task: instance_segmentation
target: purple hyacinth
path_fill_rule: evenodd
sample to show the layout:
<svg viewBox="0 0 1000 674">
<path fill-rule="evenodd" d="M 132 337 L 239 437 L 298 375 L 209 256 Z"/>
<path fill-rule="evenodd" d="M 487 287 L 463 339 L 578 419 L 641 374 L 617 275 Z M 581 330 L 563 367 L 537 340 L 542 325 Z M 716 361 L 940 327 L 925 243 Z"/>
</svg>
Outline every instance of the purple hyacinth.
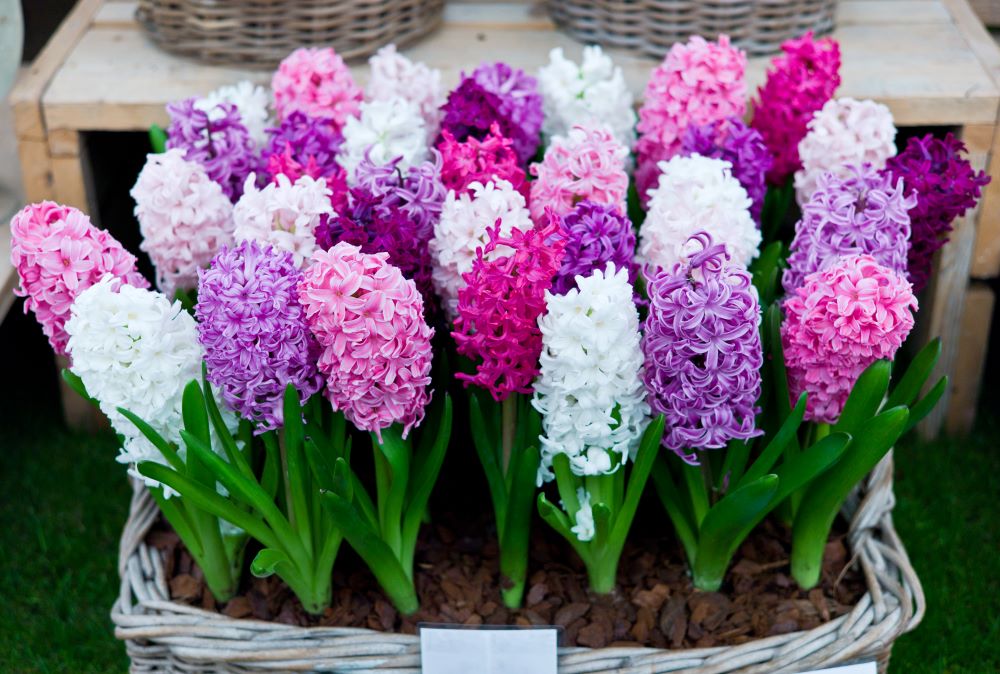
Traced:
<svg viewBox="0 0 1000 674">
<path fill-rule="evenodd" d="M 519 161 L 524 165 L 535 155 L 540 139 L 539 130 L 534 129 L 535 124 L 532 115 L 525 115 L 531 124 L 520 124 L 509 115 L 516 108 L 507 96 L 492 91 L 471 76 L 463 79 L 457 88 L 451 91 L 443 108 L 444 115 L 440 129 L 449 131 L 457 142 L 462 142 L 471 137 L 481 141 L 490 134 L 492 124 L 497 124 L 501 136 L 511 139 Z"/>
<path fill-rule="evenodd" d="M 782 281 L 787 294 L 792 294 L 809 274 L 824 269 L 842 256 L 865 254 L 871 255 L 878 263 L 906 276 L 911 229 L 909 210 L 918 203 L 913 192 L 906 196 L 904 182 L 866 163 L 862 166 L 848 166 L 846 177 L 827 172 L 819 178 L 818 187 L 803 208 L 790 249 L 788 261 L 789 268 L 784 271 Z"/>
<path fill-rule="evenodd" d="M 688 127 L 682 138 L 682 154 L 697 154 L 730 162 L 733 175 L 745 189 L 752 200 L 751 213 L 755 221 L 759 225 L 767 187 L 766 176 L 772 165 L 773 159 L 759 131 L 749 127 L 739 118 L 731 117 L 702 125 Z"/>
<path fill-rule="evenodd" d="M 558 295 L 563 295 L 576 286 L 575 276 L 589 276 L 594 270 L 603 269 L 612 261 L 617 269 L 628 269 L 630 282 L 634 282 L 637 274 L 637 266 L 634 259 L 636 239 L 630 220 L 613 205 L 582 201 L 560 219 L 562 232 L 566 239 L 566 244 L 560 270 L 553 281 L 552 292 Z"/>
<path fill-rule="evenodd" d="M 273 154 L 282 159 L 287 152 L 294 161 L 303 166 L 314 165 L 318 175 L 313 177 L 326 177 L 336 175 L 340 169 L 336 161 L 336 156 L 343 142 L 343 136 L 326 120 L 312 118 L 296 110 L 283 119 L 278 127 L 266 130 L 270 138 L 262 155 L 266 165 Z"/>
<path fill-rule="evenodd" d="M 225 247 L 216 255 L 208 269 L 200 271 L 196 312 L 200 342 L 204 348 L 209 381 L 220 390 L 227 405 L 245 418 L 256 422 L 256 434 L 281 427 L 283 421 L 283 395 L 288 383 L 294 384 L 303 403 L 321 388 L 322 382 L 316 366 L 320 350 L 307 325 L 297 291 L 302 274 L 295 266 L 291 253 L 248 240 L 233 248 Z"/>
<path fill-rule="evenodd" d="M 410 167 L 403 173 L 398 167 L 401 157 L 380 166 L 371 161 L 367 154 L 355 170 L 355 178 L 358 186 L 383 199 L 383 207 L 401 209 L 417 226 L 419 239 L 429 241 L 433 236 L 433 228 L 440 216 L 447 191 L 440 179 L 442 161 L 439 151 L 431 149 L 432 159 Z"/>
<path fill-rule="evenodd" d="M 690 239 L 701 245 L 701 249 L 669 270 L 660 270 L 648 281 L 649 312 L 644 325 L 643 349 L 645 356 L 644 380 L 653 414 L 665 414 L 667 431 L 662 443 L 691 465 L 699 462 L 695 450 L 724 448 L 729 440 L 753 438 L 761 434 L 755 427 L 756 402 L 761 392 L 760 370 L 763 358 L 759 329 L 761 313 L 750 275 L 745 268 L 730 262 L 724 244 L 713 244 L 710 234 L 701 231 Z"/>
<path fill-rule="evenodd" d="M 392 195 L 377 195 L 362 186 L 350 190 L 347 208 L 339 211 L 329 218 L 320 222 L 315 233 L 317 244 L 327 251 L 339 242 L 345 241 L 361 248 L 363 253 L 385 252 L 389 254 L 389 262 L 400 270 L 404 277 L 413 280 L 424 298 L 425 315 L 429 315 L 435 306 L 433 288 L 431 280 L 431 259 L 428 244 L 432 234 L 432 227 L 423 226 L 403 209 L 395 206 Z"/>
<path fill-rule="evenodd" d="M 942 140 L 928 134 L 922 138 L 910 138 L 904 151 L 887 161 L 886 170 L 896 179 L 902 178 L 907 190 L 916 190 L 917 202 L 909 211 L 912 234 L 908 260 L 909 276 L 916 293 L 924 288 L 929 278 L 933 254 L 947 242 L 954 220 L 976 204 L 982 189 L 991 180 L 983 171 L 976 172 L 964 155 L 966 151 L 965 145 L 950 133 Z"/>
<path fill-rule="evenodd" d="M 501 102 L 499 111 L 521 129 L 526 137 L 537 139 L 536 143 L 542 128 L 544 118 L 543 107 L 543 99 L 539 91 L 536 78 L 527 74 L 522 70 L 503 62 L 497 62 L 490 64 L 482 64 L 473 71 L 472 78 L 488 91 L 500 97 Z"/>
<path fill-rule="evenodd" d="M 200 163 L 210 178 L 219 184 L 229 199 L 234 202 L 242 195 L 247 175 L 260 170 L 260 161 L 255 150 L 255 145 L 235 105 L 222 102 L 207 112 L 196 107 L 196 99 L 190 98 L 185 100 L 168 104 L 166 108 L 171 120 L 168 130 L 167 147 L 184 149 L 186 159 Z"/>
</svg>

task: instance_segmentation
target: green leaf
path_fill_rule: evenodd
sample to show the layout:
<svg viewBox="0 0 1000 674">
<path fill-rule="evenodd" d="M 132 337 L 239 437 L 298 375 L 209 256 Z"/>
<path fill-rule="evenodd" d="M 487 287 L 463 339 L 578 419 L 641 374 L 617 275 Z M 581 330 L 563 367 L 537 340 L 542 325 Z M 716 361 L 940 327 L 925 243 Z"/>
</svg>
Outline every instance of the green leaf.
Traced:
<svg viewBox="0 0 1000 674">
<path fill-rule="evenodd" d="M 275 500 L 277 496 L 280 480 L 281 464 L 278 445 L 276 440 L 275 431 L 268 431 L 260 436 L 265 448 L 265 457 L 260 484 L 271 500 Z"/>
<path fill-rule="evenodd" d="M 910 406 L 916 400 L 941 355 L 941 338 L 935 338 L 928 343 L 917 355 L 910 364 L 903 376 L 893 389 L 885 405 L 886 409 L 901 405 Z"/>
<path fill-rule="evenodd" d="M 293 522 L 308 556 L 313 554 L 313 540 L 309 502 L 311 487 L 310 475 L 303 456 L 304 427 L 302 420 L 302 410 L 298 392 L 293 384 L 289 383 L 286 387 L 283 398 L 283 432 L 288 484 L 291 493 L 286 496 L 286 503 L 291 509 L 289 521 Z"/>
<path fill-rule="evenodd" d="M 876 415 L 886 394 L 891 374 L 891 363 L 887 360 L 880 360 L 871 364 L 860 376 L 853 387 L 837 422 L 832 428 L 832 432 L 842 432 L 852 434 L 856 434 L 861 425 Z"/>
<path fill-rule="evenodd" d="M 586 552 L 584 546 L 571 530 L 572 525 L 564 512 L 556 506 L 548 501 L 544 493 L 540 492 L 537 498 L 537 505 L 538 511 L 543 520 L 547 523 L 572 546 L 575 551 L 582 557 L 586 557 Z"/>
<path fill-rule="evenodd" d="M 484 417 L 478 392 L 472 391 L 469 396 L 470 428 L 474 446 L 485 474 L 501 539 L 503 535 L 502 525 L 506 518 L 507 498 L 507 491 L 501 470 L 496 458 L 496 448 L 490 438 L 499 438 L 489 434 L 487 423 Z"/>
<path fill-rule="evenodd" d="M 775 241 L 763 248 L 760 254 L 752 263 L 749 270 L 752 275 L 752 281 L 757 291 L 763 305 L 770 304 L 774 294 L 784 245 L 779 241 Z"/>
<path fill-rule="evenodd" d="M 695 559 L 697 546 L 697 530 L 693 522 L 693 517 L 688 508 L 678 499 L 679 491 L 672 478 L 665 457 L 661 456 L 655 461 L 652 471 L 656 491 L 666 511 L 672 522 L 690 563 Z"/>
<path fill-rule="evenodd" d="M 208 446 L 211 444 L 210 440 L 209 423 L 204 398 L 200 384 L 197 380 L 191 380 L 186 386 L 183 392 L 182 405 L 182 414 L 185 430 Z"/>
<path fill-rule="evenodd" d="M 263 548 L 257 554 L 251 563 L 250 570 L 255 577 L 261 578 L 265 578 L 276 573 L 282 573 L 278 566 L 292 566 L 292 562 L 283 551 L 272 548 Z"/>
<path fill-rule="evenodd" d="M 166 519 L 174 529 L 195 560 L 199 560 L 205 552 L 196 528 L 190 517 L 185 504 L 183 498 L 165 498 L 162 487 L 149 487 L 149 491 Z"/>
<path fill-rule="evenodd" d="M 211 386 L 207 376 L 207 366 L 203 361 L 202 366 L 202 382 L 205 406 L 210 420 L 230 463 L 237 467 L 240 472 L 250 479 L 255 479 L 253 471 L 226 425 L 214 397 Z"/>
<path fill-rule="evenodd" d="M 505 592 L 504 599 L 519 605 L 527 571 L 532 509 L 535 499 L 536 485 L 535 481 L 540 461 L 539 450 L 533 445 L 513 454 L 510 468 L 512 476 L 511 488 L 503 522 L 498 522 L 498 535 L 500 546 L 500 572 L 513 582 L 518 591 L 510 590 Z"/>
<path fill-rule="evenodd" d="M 797 433 L 803 419 L 807 404 L 807 395 L 804 391 L 800 396 L 795 407 L 786 418 L 772 440 L 753 463 L 750 468 L 736 486 L 738 488 L 756 480 L 769 472 L 780 457 L 785 454 L 786 447 L 797 437 Z"/>
<path fill-rule="evenodd" d="M 771 364 L 774 387 L 775 401 L 779 422 L 783 423 L 791 412 L 790 397 L 786 370 L 780 331 L 782 316 L 781 310 L 778 304 L 772 304 L 767 313 L 768 339 L 771 345 Z M 792 449 L 797 449 L 797 441 L 792 443 Z"/>
<path fill-rule="evenodd" d="M 166 152 L 167 135 L 164 129 L 160 126 L 154 123 L 150 128 L 148 134 L 153 154 L 160 154 Z"/>
<path fill-rule="evenodd" d="M 129 420 L 160 452 L 168 462 L 170 466 L 179 471 L 184 471 L 186 468 L 184 462 L 180 457 L 175 446 L 162 437 L 155 429 L 142 419 L 128 410 L 121 408 L 117 408 L 117 411 Z"/>
<path fill-rule="evenodd" d="M 81 378 L 67 368 L 63 368 L 60 373 L 63 379 L 70 388 L 84 399 L 94 405 L 99 406 L 99 402 L 89 395 Z"/>
<path fill-rule="evenodd" d="M 437 432 L 433 434 L 434 440 L 416 459 L 413 478 L 410 482 L 412 491 L 408 496 L 403 514 L 402 531 L 402 551 L 401 560 L 405 567 L 412 565 L 413 555 L 422 518 L 426 510 L 430 495 L 437 481 L 450 440 L 453 410 L 450 395 L 444 395 L 440 413 L 429 415 L 437 420 L 436 426 L 424 426 L 425 435 L 431 435 L 431 429 L 436 428 Z"/>
<path fill-rule="evenodd" d="M 911 408 L 908 422 L 904 432 L 908 432 L 928 415 L 939 401 L 947 389 L 949 380 L 947 376 L 943 376 L 928 393 L 925 397 L 920 400 Z"/>
<path fill-rule="evenodd" d="M 647 481 L 657 457 L 665 425 L 665 417 L 661 413 L 649 425 L 642 436 L 625 492 L 625 496 L 621 507 L 616 516 L 612 538 L 612 546 L 623 546 L 638 506 Z"/>
<path fill-rule="evenodd" d="M 799 454 L 785 461 L 774 471 L 780 481 L 771 506 L 775 507 L 794 492 L 807 485 L 829 468 L 842 456 L 852 439 L 850 435 L 842 433 L 832 433 Z"/>
<path fill-rule="evenodd" d="M 334 465 L 329 462 L 326 454 L 321 451 L 312 438 L 306 438 L 304 445 L 306 459 L 314 478 L 322 490 L 329 491 L 338 491 L 334 486 Z"/>
</svg>

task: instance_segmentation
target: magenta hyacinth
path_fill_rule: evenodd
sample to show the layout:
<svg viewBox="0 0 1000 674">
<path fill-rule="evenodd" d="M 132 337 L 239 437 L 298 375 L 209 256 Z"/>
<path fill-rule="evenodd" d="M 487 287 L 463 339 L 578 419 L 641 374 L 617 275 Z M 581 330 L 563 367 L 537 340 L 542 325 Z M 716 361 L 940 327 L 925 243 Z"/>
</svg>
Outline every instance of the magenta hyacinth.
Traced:
<svg viewBox="0 0 1000 674">
<path fill-rule="evenodd" d="M 33 312 L 54 351 L 60 355 L 67 355 L 68 336 L 64 329 L 73 302 L 79 294 L 109 274 L 137 288 L 149 288 L 149 283 L 135 270 L 136 259 L 105 231 L 95 227 L 87 215 L 76 209 L 46 201 L 29 205 L 14 215 L 10 223 L 11 239 L 10 261 L 17 272 L 20 285 L 14 291 L 16 295 L 25 297 L 24 310 Z"/>
<path fill-rule="evenodd" d="M 929 134 L 921 138 L 911 138 L 903 152 L 887 160 L 886 171 L 892 175 L 894 180 L 902 178 L 907 190 L 916 190 L 917 202 L 909 211 L 912 232 L 908 264 L 910 279 L 917 293 L 925 287 L 929 279 L 933 254 L 947 242 L 954 220 L 976 204 L 982 189 L 992 179 L 982 171 L 976 172 L 964 155 L 966 148 L 962 142 L 949 133 L 944 139 L 938 139 Z"/>
<path fill-rule="evenodd" d="M 304 311 L 299 301 L 298 287 L 302 274 L 295 266 L 292 254 L 254 241 L 244 241 L 235 247 L 225 247 L 216 255 L 208 269 L 200 270 L 196 312 L 199 340 L 203 347 L 209 381 L 220 390 L 226 405 L 244 418 L 255 422 L 257 434 L 283 426 L 283 395 L 288 384 L 294 384 L 303 403 L 323 386 L 316 366 L 319 348 L 306 323 Z"/>
<path fill-rule="evenodd" d="M 561 234 L 566 241 L 560 268 L 553 282 L 552 293 L 563 295 L 576 286 L 576 276 L 588 276 L 595 271 L 606 269 L 608 262 L 614 263 L 616 269 L 627 269 L 630 283 L 636 280 L 638 267 L 634 260 L 636 239 L 630 220 L 612 205 L 582 201 L 559 219 Z"/>
<path fill-rule="evenodd" d="M 179 148 L 185 151 L 185 159 L 200 163 L 210 178 L 219 184 L 231 201 L 235 203 L 243 193 L 244 184 L 249 174 L 260 170 L 261 166 L 254 142 L 245 126 L 235 105 L 221 102 L 209 112 L 196 108 L 196 99 L 191 98 L 168 104 L 166 108 L 171 120 L 168 130 L 167 148 Z"/>
<path fill-rule="evenodd" d="M 469 136 L 465 141 L 458 141 L 450 131 L 443 130 L 437 148 L 443 158 L 439 177 L 446 190 L 454 190 L 457 194 L 467 190 L 474 181 L 483 184 L 496 179 L 506 180 L 527 199 L 529 195 L 528 183 L 524 169 L 519 164 L 519 160 L 513 148 L 513 141 L 501 134 L 499 125 L 493 122 L 488 133 L 481 139 Z"/>
<path fill-rule="evenodd" d="M 365 254 L 356 246 L 342 241 L 328 251 L 316 250 L 299 286 L 299 298 L 306 311 L 306 320 L 323 349 L 317 365 L 327 381 L 326 394 L 335 410 L 343 410 L 345 417 L 359 429 L 374 432 L 381 440 L 381 430 L 396 422 L 403 426 L 403 438 L 422 421 L 429 394 L 433 331 L 424 320 L 422 299 L 413 281 L 404 278 L 399 270 L 388 262 L 388 253 Z"/>
<path fill-rule="evenodd" d="M 536 78 L 527 74 L 522 70 L 503 62 L 498 62 L 490 64 L 483 63 L 473 71 L 471 77 L 482 87 L 500 98 L 499 112 L 522 130 L 525 137 L 535 139 L 536 148 L 541 131 L 544 117 L 543 110 L 543 99 L 539 91 Z M 530 154 L 534 154 L 533 147 Z"/>
<path fill-rule="evenodd" d="M 869 254 L 879 263 L 906 276 L 911 227 L 908 211 L 916 205 L 916 197 L 911 192 L 908 196 L 903 181 L 876 169 L 870 164 L 849 166 L 846 178 L 830 172 L 821 176 L 817 188 L 802 210 L 802 217 L 796 225 L 796 233 L 791 245 L 787 268 L 783 273 L 783 285 L 787 294 L 793 293 L 809 274 L 825 268 L 845 255 Z"/>
<path fill-rule="evenodd" d="M 911 285 L 902 274 L 882 265 L 869 255 L 846 256 L 824 270 L 815 272 L 806 277 L 802 285 L 784 303 L 785 320 L 780 328 L 792 403 L 804 392 L 808 393 L 806 419 L 835 424 L 858 377 L 870 365 L 878 359 L 892 359 L 912 328 L 917 304 Z"/>
<path fill-rule="evenodd" d="M 763 356 L 759 330 L 761 311 L 750 275 L 742 266 L 730 263 L 724 244 L 713 244 L 710 234 L 703 232 L 691 237 L 702 249 L 669 270 L 659 270 L 648 282 L 649 313 L 644 324 L 643 350 L 646 360 L 644 378 L 652 413 L 666 415 L 667 430 L 662 443 L 691 465 L 699 463 L 695 450 L 720 449 L 733 439 L 748 439 L 762 434 L 755 426 L 756 402 L 760 396 Z"/>
<path fill-rule="evenodd" d="M 550 220 L 525 232 L 515 227 L 507 237 L 501 236 L 498 224 L 489 228 L 489 241 L 484 248 L 478 248 L 472 270 L 462 275 L 466 284 L 458 293 L 458 314 L 452 334 L 460 354 L 480 361 L 474 374 L 459 373 L 455 376 L 467 384 L 475 384 L 489 391 L 495 400 L 502 401 L 514 393 L 530 393 L 532 384 L 538 373 L 543 339 L 536 320 L 545 311 L 545 292 L 551 288 L 554 277 L 560 267 L 565 241 L 560 237 L 557 223 Z M 513 250 L 508 256 L 487 259 L 497 248 Z"/>
<path fill-rule="evenodd" d="M 704 125 L 689 126 L 682 137 L 681 153 L 689 155 L 695 154 L 727 161 L 732 165 L 732 174 L 746 190 L 752 201 L 751 214 L 758 226 L 767 189 L 766 176 L 772 165 L 772 157 L 759 132 L 749 127 L 739 118 L 732 117 L 714 121 Z"/>
<path fill-rule="evenodd" d="M 841 81 L 840 75 L 841 57 L 838 41 L 828 38 L 816 40 L 810 31 L 801 37 L 786 41 L 782 46 L 784 54 L 773 59 L 764 85 L 759 89 L 751 126 L 760 132 L 774 159 L 773 165 L 767 176 L 771 185 L 782 185 L 801 165 L 798 153 L 798 144 L 806 134 L 808 121 L 832 98 Z"/>
</svg>

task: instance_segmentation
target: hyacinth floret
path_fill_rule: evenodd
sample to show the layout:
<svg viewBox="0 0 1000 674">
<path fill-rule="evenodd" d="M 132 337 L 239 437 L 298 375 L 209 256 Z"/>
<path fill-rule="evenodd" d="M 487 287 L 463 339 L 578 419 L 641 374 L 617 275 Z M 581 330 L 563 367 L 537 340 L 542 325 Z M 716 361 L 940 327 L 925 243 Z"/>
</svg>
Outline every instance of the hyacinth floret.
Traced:
<svg viewBox="0 0 1000 674">
<path fill-rule="evenodd" d="M 287 56 L 279 65 L 272 77 L 271 86 L 278 115 L 282 120 L 297 110 L 312 118 L 328 120 L 336 132 L 342 128 L 347 119 L 357 114 L 364 94 L 355 82 L 348 67 L 340 56 L 331 48 L 299 48 Z"/>
<path fill-rule="evenodd" d="M 207 96 L 196 100 L 196 107 L 207 112 L 211 117 L 222 114 L 216 107 L 221 103 L 227 103 L 235 106 L 241 119 L 256 147 L 263 147 L 267 139 L 267 128 L 270 124 L 270 94 L 264 88 L 249 81 L 244 80 L 232 85 L 225 85 L 211 92 Z"/>
<path fill-rule="evenodd" d="M 400 209 L 419 229 L 418 238 L 426 243 L 432 236 L 434 223 L 439 219 L 446 194 L 446 189 L 440 178 L 442 163 L 441 154 L 436 150 L 432 150 L 430 159 L 403 169 L 399 157 L 385 164 L 378 164 L 365 157 L 359 164 L 355 172 L 355 184 L 382 199 L 385 208 Z"/>
<path fill-rule="evenodd" d="M 441 124 L 442 134 L 446 129 L 458 142 L 463 142 L 470 138 L 483 139 L 490 134 L 494 126 L 498 127 L 501 136 L 510 139 L 519 162 L 524 165 L 535 155 L 539 142 L 539 134 L 531 135 L 530 130 L 516 123 L 502 112 L 506 107 L 503 97 L 488 90 L 470 75 L 464 78 L 457 87 L 448 94 L 447 100 L 442 109 L 443 113 Z"/>
<path fill-rule="evenodd" d="M 445 103 L 446 97 L 439 70 L 430 68 L 422 62 L 414 63 L 397 51 L 395 45 L 390 44 L 381 48 L 369 59 L 370 75 L 366 88 L 366 97 L 370 100 L 389 100 L 395 98 L 401 98 L 415 104 L 424 120 L 429 137 L 437 136 L 442 116 L 441 106 Z"/>
<path fill-rule="evenodd" d="M 365 158 L 377 164 L 384 164 L 397 159 L 400 170 L 405 170 L 426 160 L 428 152 L 428 136 L 424 121 L 414 103 L 398 98 L 382 101 L 362 102 L 358 117 L 349 118 L 343 128 L 344 143 L 338 155 L 338 162 L 347 171 L 349 184 L 356 184 L 355 170 Z"/>
<path fill-rule="evenodd" d="M 472 183 L 485 184 L 493 180 L 507 180 L 527 199 L 529 192 L 526 175 L 513 148 L 513 141 L 501 135 L 499 124 L 492 123 L 488 134 L 481 139 L 471 136 L 461 142 L 448 130 L 443 130 L 437 148 L 442 157 L 440 179 L 446 189 L 458 193 L 469 190 Z"/>
<path fill-rule="evenodd" d="M 614 206 L 586 201 L 582 201 L 560 218 L 561 234 L 566 242 L 560 270 L 553 282 L 552 294 L 563 295 L 576 286 L 576 278 L 589 276 L 592 272 L 604 269 L 609 263 L 619 270 L 625 270 L 629 283 L 634 283 L 637 277 L 638 267 L 634 259 L 636 240 L 631 221 Z"/>
</svg>

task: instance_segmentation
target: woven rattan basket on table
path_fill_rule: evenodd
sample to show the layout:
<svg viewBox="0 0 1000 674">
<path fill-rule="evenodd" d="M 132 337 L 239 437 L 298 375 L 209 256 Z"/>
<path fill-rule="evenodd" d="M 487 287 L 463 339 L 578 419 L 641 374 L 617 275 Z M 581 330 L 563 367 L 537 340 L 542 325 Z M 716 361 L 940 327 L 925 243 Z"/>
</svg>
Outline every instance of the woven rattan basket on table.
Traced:
<svg viewBox="0 0 1000 674">
<path fill-rule="evenodd" d="M 684 41 L 696 34 L 713 40 L 720 34 L 727 34 L 736 45 L 746 50 L 751 56 L 768 54 L 778 51 L 782 42 L 811 31 L 818 35 L 828 33 L 833 29 L 836 0 L 547 0 L 550 15 L 557 25 L 581 41 L 634 50 L 655 58 L 662 58 L 674 43 Z"/>
<path fill-rule="evenodd" d="M 243 672 L 309 670 L 382 674 L 419 674 L 419 642 L 416 636 L 380 632 L 357 628 L 305 628 L 254 620 L 241 620 L 171 602 L 160 554 L 143 541 L 159 512 L 143 486 L 137 485 L 121 543 L 120 556 L 121 593 L 112 610 L 117 636 L 125 641 L 133 672 Z M 894 639 L 919 624 L 925 607 L 922 589 L 893 526 L 892 455 L 879 464 L 843 510 L 850 521 L 849 540 L 854 558 L 865 576 L 868 591 L 851 612 L 812 630 L 771 637 L 738 646 L 685 650 L 662 650 L 646 648 L 562 648 L 559 655 L 559 674 L 656 674 L 664 672 L 684 672 L 688 674 L 772 674 L 795 672 L 874 658 L 884 674 Z"/>
<path fill-rule="evenodd" d="M 139 0 L 135 17 L 162 49 L 211 63 L 272 68 L 294 49 L 305 46 L 330 46 L 346 59 L 367 56 L 388 43 L 403 45 L 426 34 L 440 23 L 445 0 Z"/>
</svg>

